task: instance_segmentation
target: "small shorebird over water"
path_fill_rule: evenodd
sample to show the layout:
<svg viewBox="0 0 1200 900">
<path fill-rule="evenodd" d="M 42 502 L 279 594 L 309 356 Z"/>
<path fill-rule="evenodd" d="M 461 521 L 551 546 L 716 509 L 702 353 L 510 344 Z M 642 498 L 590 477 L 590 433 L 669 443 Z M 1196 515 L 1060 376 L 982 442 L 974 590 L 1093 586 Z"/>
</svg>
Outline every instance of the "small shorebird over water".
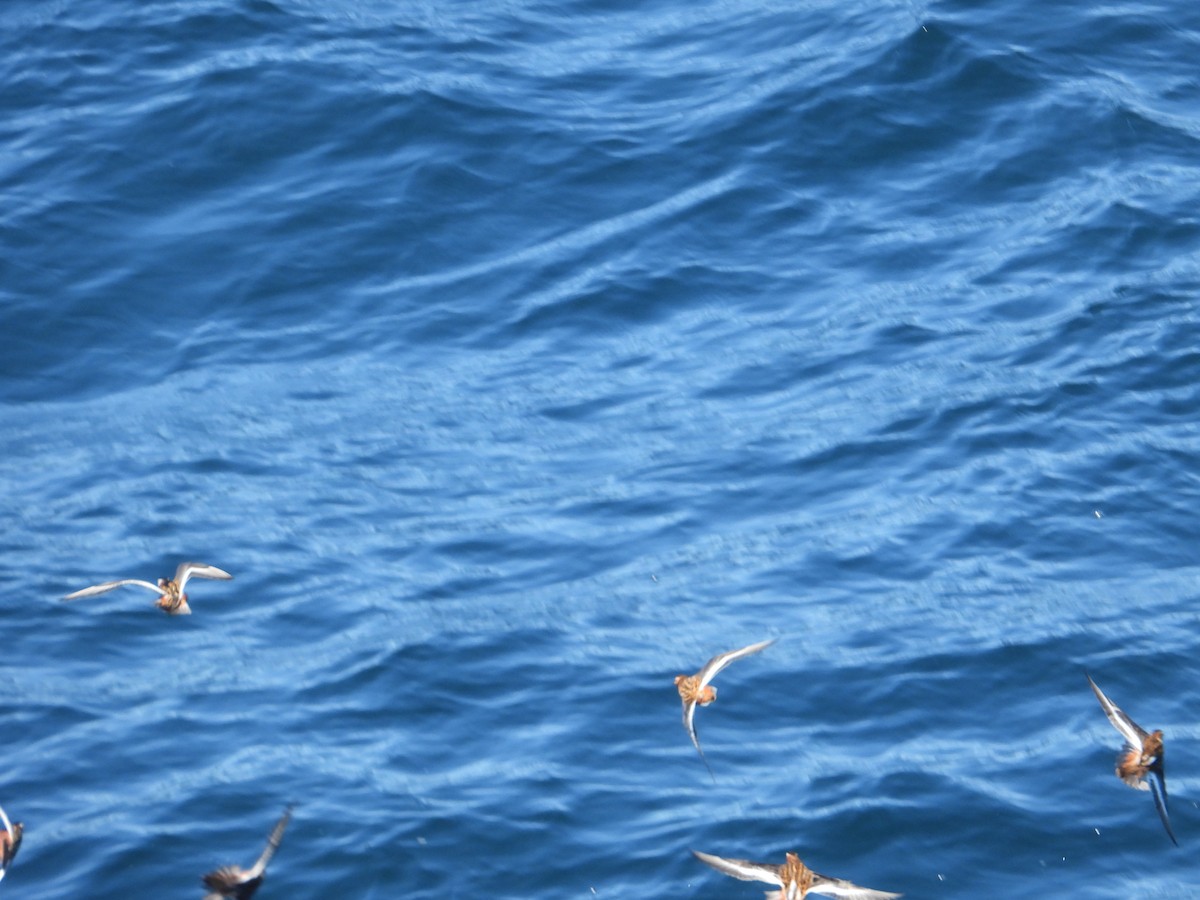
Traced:
<svg viewBox="0 0 1200 900">
<path fill-rule="evenodd" d="M 21 822 L 11 823 L 2 807 L 0 807 L 0 822 L 3 826 L 4 831 L 0 833 L 0 881 L 3 879 L 18 851 L 22 840 L 23 832 L 23 826 Z"/>
<path fill-rule="evenodd" d="M 125 579 L 107 582 L 80 590 L 67 595 L 62 599 L 72 600 L 96 595 L 107 592 L 124 585 L 130 584 L 145 588 L 161 595 L 155 604 L 170 615 L 190 615 L 191 611 L 184 589 L 189 578 L 194 577 L 218 580 L 230 580 L 233 576 L 217 567 L 195 562 L 184 562 L 179 565 L 172 579 L 158 579 L 157 584 L 138 579 Z"/>
<path fill-rule="evenodd" d="M 795 853 L 786 852 L 786 861 L 782 866 L 736 859 L 728 859 L 692 850 L 696 858 L 726 875 L 745 881 L 757 881 L 778 885 L 782 890 L 766 892 L 767 900 L 800 900 L 810 893 L 846 898 L 850 900 L 887 900 L 903 896 L 900 894 L 873 890 L 859 887 L 847 881 L 825 877 L 807 868 Z"/>
<path fill-rule="evenodd" d="M 707 706 L 716 700 L 717 690 L 710 683 L 715 676 L 733 661 L 759 652 L 774 643 L 774 638 L 714 656 L 694 676 L 678 675 L 674 681 L 682 701 L 683 724 L 711 776 L 716 780 L 700 746 L 694 724 L 694 714 L 697 706 Z"/>
<path fill-rule="evenodd" d="M 1174 844 L 1179 846 L 1169 820 L 1167 791 L 1165 783 L 1163 733 L 1161 729 L 1148 733 L 1134 722 L 1125 712 L 1110 701 L 1088 674 L 1088 680 L 1108 719 L 1125 740 L 1126 745 L 1117 758 L 1116 774 L 1124 782 L 1135 789 L 1152 791 L 1156 808 L 1167 833 Z"/>
<path fill-rule="evenodd" d="M 268 863 L 279 846 L 284 832 L 290 820 L 293 808 L 289 805 L 272 830 L 266 847 L 252 868 L 247 871 L 238 866 L 226 866 L 204 875 L 202 879 L 204 886 L 210 891 L 203 900 L 220 900 L 220 898 L 234 898 L 234 900 L 249 900 L 262 884 Z"/>
</svg>

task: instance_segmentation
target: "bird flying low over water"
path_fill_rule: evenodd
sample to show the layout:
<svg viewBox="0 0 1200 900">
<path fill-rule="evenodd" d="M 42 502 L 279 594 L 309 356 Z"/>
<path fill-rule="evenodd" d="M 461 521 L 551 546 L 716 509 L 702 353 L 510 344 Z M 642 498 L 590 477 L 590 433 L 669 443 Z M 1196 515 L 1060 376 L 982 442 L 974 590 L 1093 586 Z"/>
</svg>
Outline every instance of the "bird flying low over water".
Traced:
<svg viewBox="0 0 1200 900">
<path fill-rule="evenodd" d="M 272 830 L 266 847 L 252 868 L 245 870 L 238 866 L 226 866 L 204 875 L 202 879 L 204 885 L 209 891 L 203 900 L 220 900 L 220 898 L 234 898 L 234 900 L 249 900 L 262 884 L 267 866 L 280 844 L 284 832 L 290 820 L 293 807 L 289 805 Z"/>
<path fill-rule="evenodd" d="M 903 894 L 879 891 L 859 887 L 847 881 L 827 877 L 808 869 L 795 853 L 786 852 L 786 861 L 782 866 L 736 859 L 728 859 L 692 850 L 693 856 L 726 875 L 745 881 L 758 881 L 779 886 L 782 890 L 766 892 L 767 900 L 800 900 L 810 893 L 846 898 L 850 900 L 890 900 Z"/>
<path fill-rule="evenodd" d="M 0 822 L 3 826 L 4 831 L 0 833 L 0 880 L 2 880 L 16 855 L 21 844 L 23 833 L 23 826 L 21 822 L 11 823 L 2 807 L 0 807 Z"/>
<path fill-rule="evenodd" d="M 1167 790 L 1165 780 L 1163 734 L 1161 729 L 1148 734 L 1105 695 L 1088 674 L 1088 681 L 1109 720 L 1126 741 L 1126 745 L 1117 758 L 1116 774 L 1125 784 L 1140 790 L 1151 790 L 1158 813 L 1168 835 L 1174 844 L 1179 846 L 1169 819 Z"/>
<path fill-rule="evenodd" d="M 774 643 L 774 638 L 714 656 L 694 676 L 678 675 L 674 681 L 682 701 L 683 724 L 711 776 L 715 779 L 700 746 L 694 724 L 694 716 L 697 705 L 706 706 L 715 701 L 717 690 L 710 683 L 715 676 L 733 661 L 759 652 Z"/>
<path fill-rule="evenodd" d="M 145 588 L 159 594 L 156 605 L 170 615 L 191 615 L 191 610 L 184 589 L 189 578 L 194 577 L 218 580 L 231 580 L 233 576 L 217 567 L 195 562 L 184 562 L 179 565 L 172 579 L 158 579 L 157 584 L 138 579 L 126 579 L 107 582 L 79 590 L 65 596 L 63 600 L 72 600 L 96 595 L 107 592 L 124 585 L 130 584 Z"/>
</svg>

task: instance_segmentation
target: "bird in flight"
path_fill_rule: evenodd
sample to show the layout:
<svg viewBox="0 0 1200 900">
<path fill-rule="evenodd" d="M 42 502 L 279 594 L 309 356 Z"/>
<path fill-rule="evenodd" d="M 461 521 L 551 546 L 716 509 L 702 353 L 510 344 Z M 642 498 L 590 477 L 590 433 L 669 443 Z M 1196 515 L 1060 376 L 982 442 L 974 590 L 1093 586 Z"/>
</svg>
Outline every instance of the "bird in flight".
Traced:
<svg viewBox="0 0 1200 900">
<path fill-rule="evenodd" d="M 11 823 L 2 807 L 0 807 L 0 821 L 3 825 L 4 830 L 0 834 L 0 880 L 2 880 L 15 857 L 21 844 L 23 833 L 23 826 L 21 822 Z"/>
<path fill-rule="evenodd" d="M 745 881 L 758 881 L 779 886 L 780 890 L 766 892 L 767 900 L 800 900 L 810 893 L 845 898 L 849 900 L 890 900 L 903 896 L 898 893 L 884 892 L 860 887 L 847 881 L 823 876 L 806 867 L 796 853 L 788 852 L 783 866 L 737 859 L 729 859 L 693 850 L 693 856 L 726 875 Z"/>
<path fill-rule="evenodd" d="M 231 580 L 233 576 L 217 567 L 195 562 L 183 562 L 177 568 L 173 578 L 169 579 L 159 578 L 156 584 L 138 579 L 126 579 L 111 581 L 85 588 L 67 595 L 62 599 L 71 600 L 102 594 L 124 585 L 130 584 L 145 588 L 160 595 L 155 604 L 169 615 L 191 615 L 191 609 L 184 589 L 189 578 L 193 577 L 220 580 Z"/>
<path fill-rule="evenodd" d="M 267 845 L 253 867 L 247 870 L 243 869 L 239 866 L 225 866 L 203 876 L 202 880 L 204 885 L 209 891 L 203 900 L 221 900 L 221 898 L 233 898 L 233 900 L 249 900 L 262 884 L 267 866 L 278 847 L 292 814 L 292 807 L 288 806 L 272 830 Z"/>
<path fill-rule="evenodd" d="M 1163 733 L 1160 729 L 1148 734 L 1108 698 L 1088 674 L 1088 681 L 1108 719 L 1125 740 L 1126 746 L 1117 757 L 1116 774 L 1124 783 L 1138 790 L 1151 790 L 1157 811 L 1168 835 L 1174 844 L 1179 845 L 1169 820 L 1168 797 L 1165 781 Z"/>
<path fill-rule="evenodd" d="M 700 746 L 694 723 L 696 706 L 706 706 L 715 701 L 717 693 L 716 687 L 710 684 L 713 678 L 727 666 L 734 661 L 759 652 L 774 643 L 772 639 L 713 656 L 695 675 L 679 675 L 673 680 L 682 701 L 682 714 L 684 726 L 711 776 L 715 778 Z"/>
</svg>

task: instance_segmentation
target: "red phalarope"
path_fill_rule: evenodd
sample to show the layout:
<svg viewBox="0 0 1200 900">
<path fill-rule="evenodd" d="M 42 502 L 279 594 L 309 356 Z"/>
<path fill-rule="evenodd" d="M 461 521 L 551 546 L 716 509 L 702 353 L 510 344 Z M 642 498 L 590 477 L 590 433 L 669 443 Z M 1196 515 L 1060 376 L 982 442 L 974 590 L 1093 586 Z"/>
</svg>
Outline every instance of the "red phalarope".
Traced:
<svg viewBox="0 0 1200 900">
<path fill-rule="evenodd" d="M 683 724 L 712 777 L 712 772 L 700 746 L 694 724 L 695 710 L 697 706 L 707 706 L 716 700 L 717 689 L 709 683 L 715 676 L 733 661 L 759 652 L 774 643 L 774 638 L 714 656 L 694 676 L 678 675 L 674 681 L 682 701 Z"/>
<path fill-rule="evenodd" d="M 233 576 L 217 567 L 195 562 L 184 562 L 179 565 L 172 579 L 158 579 L 157 584 L 138 579 L 124 579 L 107 582 L 79 590 L 65 596 L 63 600 L 73 600 L 96 595 L 107 592 L 124 585 L 130 584 L 145 588 L 159 594 L 156 605 L 169 615 L 188 615 L 192 613 L 184 589 L 189 578 L 194 577 L 219 580 L 231 580 Z"/>
<path fill-rule="evenodd" d="M 234 900 L 249 900 L 262 884 L 267 866 L 278 847 L 292 814 L 292 807 L 288 806 L 272 830 L 267 845 L 253 867 L 247 870 L 237 866 L 225 866 L 202 876 L 203 885 L 210 891 L 203 900 L 220 900 L 220 898 L 234 898 Z"/>
</svg>

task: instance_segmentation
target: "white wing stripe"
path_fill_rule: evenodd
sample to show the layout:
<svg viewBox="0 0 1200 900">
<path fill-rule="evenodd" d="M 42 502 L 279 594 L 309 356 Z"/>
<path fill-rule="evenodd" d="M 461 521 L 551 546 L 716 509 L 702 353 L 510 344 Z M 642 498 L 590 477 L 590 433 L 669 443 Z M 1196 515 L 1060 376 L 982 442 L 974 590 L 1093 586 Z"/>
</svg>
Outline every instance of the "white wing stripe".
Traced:
<svg viewBox="0 0 1200 900">
<path fill-rule="evenodd" d="M 732 662 L 749 655 L 759 652 L 774 643 L 776 639 L 772 639 L 747 646 L 740 649 L 716 655 L 706 663 L 700 673 L 700 688 L 706 687 L 715 676 Z"/>
<path fill-rule="evenodd" d="M 1089 682 L 1100 703 L 1111 723 L 1133 749 L 1141 750 L 1144 735 L 1140 733 L 1141 729 L 1118 707 L 1108 698 L 1088 675 Z"/>
</svg>

